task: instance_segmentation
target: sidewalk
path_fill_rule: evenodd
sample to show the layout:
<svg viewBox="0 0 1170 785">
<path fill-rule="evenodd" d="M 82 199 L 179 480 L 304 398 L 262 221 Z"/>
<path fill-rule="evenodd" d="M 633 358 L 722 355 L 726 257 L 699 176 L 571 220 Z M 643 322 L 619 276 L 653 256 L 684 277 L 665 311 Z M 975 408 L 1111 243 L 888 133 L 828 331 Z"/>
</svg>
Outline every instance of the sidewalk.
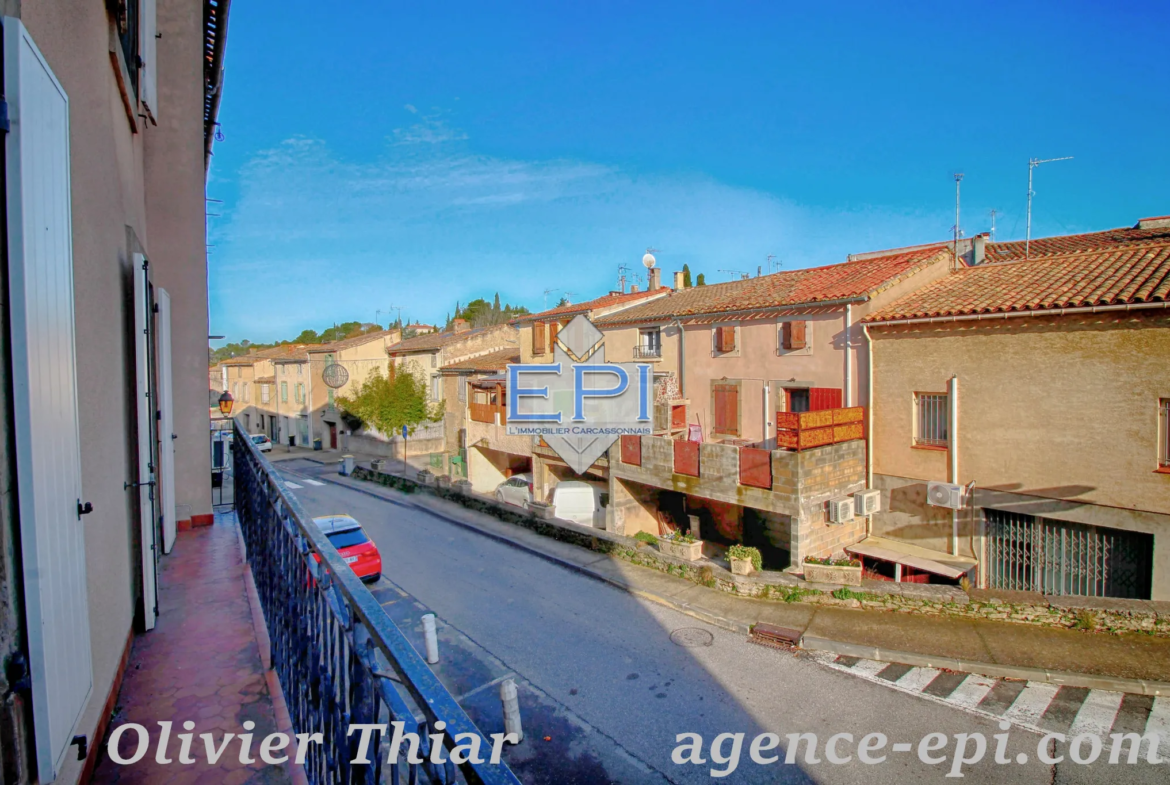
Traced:
<svg viewBox="0 0 1170 785">
<path fill-rule="evenodd" d="M 293 782 L 286 767 L 262 763 L 240 764 L 238 744 L 233 744 L 214 766 L 208 764 L 197 734 L 210 732 L 218 743 L 225 733 L 242 734 L 244 721 L 254 722 L 253 737 L 258 740 L 278 731 L 278 717 L 286 714 L 278 698 L 275 702 L 261 658 L 245 583 L 243 561 L 233 513 L 218 514 L 212 526 L 180 532 L 173 553 L 160 559 L 158 624 L 155 630 L 136 637 L 109 729 L 128 723 L 139 723 L 150 731 L 153 742 L 147 754 L 136 764 L 120 766 L 107 757 L 104 738 L 92 783 L 198 783 L 274 785 Z M 195 722 L 192 756 L 199 762 L 183 766 L 176 761 L 183 721 Z M 155 759 L 160 720 L 173 722 L 169 747 L 170 764 L 161 765 Z M 122 756 L 131 756 L 137 742 L 134 732 L 123 734 L 119 748 Z"/>
<path fill-rule="evenodd" d="M 1140 634 L 1113 635 L 977 619 L 965 619 L 802 603 L 789 603 L 751 599 L 700 586 L 686 580 L 547 537 L 429 494 L 402 495 L 376 484 L 334 475 L 320 477 L 368 494 L 423 508 L 453 523 L 518 547 L 651 601 L 657 602 L 718 626 L 747 634 L 753 624 L 765 623 L 796 630 L 802 635 L 804 647 L 888 662 L 936 667 L 991 676 L 1152 695 L 1170 695 L 1170 639 Z"/>
</svg>

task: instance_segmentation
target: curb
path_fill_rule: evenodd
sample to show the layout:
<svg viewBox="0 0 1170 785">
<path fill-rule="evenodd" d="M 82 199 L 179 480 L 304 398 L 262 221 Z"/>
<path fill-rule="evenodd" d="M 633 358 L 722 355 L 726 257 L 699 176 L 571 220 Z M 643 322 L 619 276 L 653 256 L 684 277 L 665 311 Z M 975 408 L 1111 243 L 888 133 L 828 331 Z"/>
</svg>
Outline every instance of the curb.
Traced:
<svg viewBox="0 0 1170 785">
<path fill-rule="evenodd" d="M 887 649 L 804 635 L 798 647 L 805 650 L 821 651 L 882 662 L 903 664 L 915 667 L 929 667 L 998 678 L 1014 679 L 1051 684 L 1159 697 L 1170 696 L 1170 683 L 1014 666 L 1009 666 Z M 411 501 L 398 501 L 357 486 L 320 476 L 320 480 L 395 504 L 426 512 L 456 526 L 533 555 L 586 577 L 608 584 L 629 594 L 672 609 L 691 617 L 728 631 L 745 635 L 750 633 L 752 624 L 712 613 L 696 606 L 633 587 L 628 584 L 495 532 L 489 531 L 446 514 L 442 511 Z"/>
<path fill-rule="evenodd" d="M 807 650 L 820 651 L 883 662 L 969 673 L 990 677 L 1048 683 L 1056 685 L 1155 696 L 1170 696 L 1170 683 L 1160 682 L 1014 666 L 1010 666 L 927 655 L 842 642 L 806 635 L 800 640 L 800 647 Z"/>
</svg>

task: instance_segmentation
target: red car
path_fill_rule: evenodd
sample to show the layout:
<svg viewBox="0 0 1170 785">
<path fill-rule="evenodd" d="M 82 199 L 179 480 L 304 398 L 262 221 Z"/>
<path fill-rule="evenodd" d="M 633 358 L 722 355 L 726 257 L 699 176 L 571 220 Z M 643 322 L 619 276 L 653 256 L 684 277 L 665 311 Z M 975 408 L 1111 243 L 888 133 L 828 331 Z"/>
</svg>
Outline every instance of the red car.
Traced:
<svg viewBox="0 0 1170 785">
<path fill-rule="evenodd" d="M 380 554 L 375 543 L 368 538 L 358 521 L 349 515 L 340 514 L 315 517 L 314 521 L 361 580 L 368 582 L 375 582 L 380 578 L 382 566 Z"/>
</svg>

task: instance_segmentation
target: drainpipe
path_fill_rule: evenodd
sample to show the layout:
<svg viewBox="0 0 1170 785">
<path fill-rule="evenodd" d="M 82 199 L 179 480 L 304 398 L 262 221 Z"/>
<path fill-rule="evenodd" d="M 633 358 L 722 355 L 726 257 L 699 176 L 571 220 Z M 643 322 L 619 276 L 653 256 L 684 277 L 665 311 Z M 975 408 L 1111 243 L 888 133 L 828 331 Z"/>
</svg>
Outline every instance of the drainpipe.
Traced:
<svg viewBox="0 0 1170 785">
<path fill-rule="evenodd" d="M 307 445 L 311 450 L 316 438 L 316 429 L 314 415 L 312 392 L 312 354 L 308 354 L 306 364 L 306 401 L 308 413 L 309 433 L 309 444 Z"/>
<path fill-rule="evenodd" d="M 845 308 L 845 357 L 844 380 L 844 398 L 846 407 L 853 407 L 852 366 L 852 322 L 851 303 L 846 303 Z"/>
<path fill-rule="evenodd" d="M 873 489 L 873 360 L 872 339 L 868 330 L 868 324 L 862 323 L 862 332 L 865 340 L 867 365 L 866 388 L 866 412 L 865 416 L 866 426 L 866 489 Z M 872 515 L 866 517 L 866 536 L 872 536 Z"/>
<path fill-rule="evenodd" d="M 685 398 L 685 383 L 684 379 L 685 363 L 685 333 L 682 323 L 678 318 L 674 318 L 673 323 L 679 330 L 679 354 L 678 361 L 679 393 L 680 397 Z"/>
<path fill-rule="evenodd" d="M 953 375 L 949 381 L 948 398 L 949 408 L 948 441 L 950 464 L 950 483 L 959 484 L 958 427 L 958 404 L 959 382 L 957 375 Z M 952 555 L 959 556 L 958 510 L 952 508 Z"/>
</svg>

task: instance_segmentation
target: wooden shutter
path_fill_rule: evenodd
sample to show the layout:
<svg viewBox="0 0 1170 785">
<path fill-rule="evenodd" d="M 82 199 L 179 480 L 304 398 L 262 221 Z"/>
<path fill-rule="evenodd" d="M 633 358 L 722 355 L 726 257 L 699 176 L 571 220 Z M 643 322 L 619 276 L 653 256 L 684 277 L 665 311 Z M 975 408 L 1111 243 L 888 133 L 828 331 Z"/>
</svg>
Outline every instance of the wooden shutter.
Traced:
<svg viewBox="0 0 1170 785">
<path fill-rule="evenodd" d="M 11 125 L 5 149 L 13 409 L 24 606 L 31 684 L 34 740 L 40 782 L 50 782 L 57 776 L 92 690 L 91 644 L 86 569 L 85 527 L 99 514 L 114 522 L 121 512 L 101 509 L 88 516 L 79 515 L 78 502 L 83 501 L 77 392 L 71 212 L 70 208 L 69 99 L 20 20 L 7 18 L 3 22 L 3 78 Z"/>
<path fill-rule="evenodd" d="M 138 449 L 137 472 L 141 535 L 140 544 L 141 550 L 144 621 L 145 629 L 149 631 L 155 627 L 157 615 L 156 552 L 156 487 L 157 479 L 155 469 L 157 439 L 155 405 L 157 394 L 153 377 L 152 345 L 155 335 L 153 302 L 150 265 L 142 254 L 133 254 L 134 291 L 134 321 L 136 356 Z M 245 382 L 245 400 L 248 399 L 248 386 Z"/>
<path fill-rule="evenodd" d="M 810 411 L 815 411 L 840 408 L 842 407 L 842 390 L 838 388 L 809 388 L 809 397 Z"/>
<path fill-rule="evenodd" d="M 533 322 L 532 329 L 533 353 L 538 355 L 545 353 L 545 324 L 542 322 Z"/>
<path fill-rule="evenodd" d="M 161 482 L 163 549 L 164 553 L 170 553 L 174 545 L 177 533 L 176 524 L 177 511 L 174 466 L 175 454 L 171 329 L 171 303 L 169 295 L 165 290 L 159 288 L 158 293 L 159 408 L 160 450 L 160 478 Z"/>
<path fill-rule="evenodd" d="M 555 344 L 559 331 L 560 326 L 558 322 L 549 323 L 549 330 L 548 345 L 550 351 L 555 351 Z"/>
<path fill-rule="evenodd" d="M 715 384 L 713 390 L 714 425 L 713 432 L 719 434 L 725 434 L 738 435 L 739 404 L 738 399 L 739 386 L 728 384 Z"/>
<path fill-rule="evenodd" d="M 151 120 L 157 125 L 158 116 L 157 69 L 156 8 L 157 0 L 141 0 L 139 25 L 141 38 L 139 48 L 140 56 L 144 62 L 139 73 L 139 83 L 141 99 L 146 106 Z M 135 64 L 127 63 L 127 68 L 136 68 Z"/>
<path fill-rule="evenodd" d="M 783 323 L 783 348 L 786 350 L 798 350 L 807 347 L 806 332 L 806 322 L 803 320 L 796 321 L 787 321 Z"/>
<path fill-rule="evenodd" d="M 729 325 L 716 328 L 716 350 L 724 353 L 733 351 L 735 348 L 735 327 Z"/>
</svg>

